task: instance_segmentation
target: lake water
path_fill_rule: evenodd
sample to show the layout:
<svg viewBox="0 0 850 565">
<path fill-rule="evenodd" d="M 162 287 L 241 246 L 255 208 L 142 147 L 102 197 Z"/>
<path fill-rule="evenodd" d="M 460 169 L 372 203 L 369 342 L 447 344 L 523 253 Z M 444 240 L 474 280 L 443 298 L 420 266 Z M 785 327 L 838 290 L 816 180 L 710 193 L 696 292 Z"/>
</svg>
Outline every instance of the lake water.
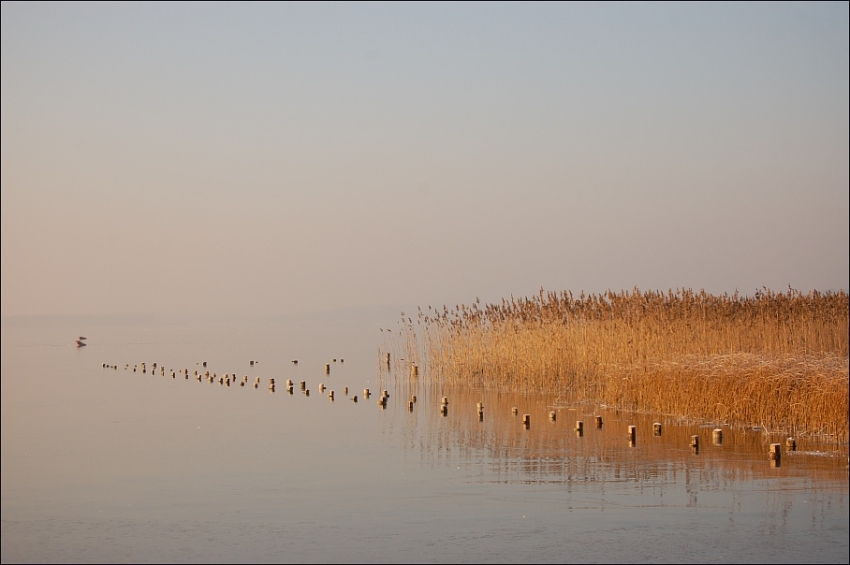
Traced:
<svg viewBox="0 0 850 565">
<path fill-rule="evenodd" d="M 632 415 L 595 406 L 571 405 L 546 395 L 513 395 L 434 387 L 400 369 L 400 358 L 389 371 L 379 357 L 395 318 L 361 314 L 347 317 L 321 316 L 285 320 L 169 321 L 136 318 L 4 318 L 2 329 L 2 562 L 525 562 L 748 562 L 849 563 L 848 448 L 799 440 L 796 452 L 785 450 L 783 437 L 724 427 L 722 444 L 712 443 L 712 427 L 689 426 L 659 415 Z M 194 371 L 249 378 L 246 386 L 197 379 Z M 768 461 L 768 444 L 783 442 L 780 466 Z M 702 442 L 696 454 L 688 444 L 696 433 Z M 634 446 L 626 438 L 629 425 L 637 426 Z M 385 388 L 390 396 L 384 408 L 376 400 Z M 80 334 L 88 337 L 85 348 L 73 343 Z M 585 423 L 582 437 L 574 431 L 577 419 Z M 445 416 L 440 409 L 442 396 L 450 399 Z M 656 420 L 663 424 L 661 437 L 652 432 Z M 287 378 L 296 383 L 292 395 L 285 390 Z M 302 380 L 311 394 L 299 391 Z"/>
</svg>

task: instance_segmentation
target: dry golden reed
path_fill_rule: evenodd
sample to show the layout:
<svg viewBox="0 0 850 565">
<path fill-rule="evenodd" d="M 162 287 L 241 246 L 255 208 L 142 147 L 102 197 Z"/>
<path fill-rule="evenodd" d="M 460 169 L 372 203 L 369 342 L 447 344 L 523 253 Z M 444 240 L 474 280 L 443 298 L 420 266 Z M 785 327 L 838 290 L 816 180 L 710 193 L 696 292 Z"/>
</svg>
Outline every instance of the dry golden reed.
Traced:
<svg viewBox="0 0 850 565">
<path fill-rule="evenodd" d="M 643 292 L 639 290 L 574 297 L 571 292 L 541 292 L 533 298 L 503 300 L 501 304 L 481 305 L 478 300 L 473 304 L 418 312 L 418 320 L 403 317 L 402 329 L 390 339 L 397 358 L 427 368 L 427 377 L 443 383 L 506 391 L 557 393 L 564 401 L 602 403 L 624 409 L 700 419 L 731 425 L 761 426 L 767 430 L 816 435 L 846 442 L 848 435 L 848 299 L 846 291 L 802 293 L 791 288 L 783 294 L 764 289 L 751 296 L 709 294 L 703 291 Z"/>
</svg>

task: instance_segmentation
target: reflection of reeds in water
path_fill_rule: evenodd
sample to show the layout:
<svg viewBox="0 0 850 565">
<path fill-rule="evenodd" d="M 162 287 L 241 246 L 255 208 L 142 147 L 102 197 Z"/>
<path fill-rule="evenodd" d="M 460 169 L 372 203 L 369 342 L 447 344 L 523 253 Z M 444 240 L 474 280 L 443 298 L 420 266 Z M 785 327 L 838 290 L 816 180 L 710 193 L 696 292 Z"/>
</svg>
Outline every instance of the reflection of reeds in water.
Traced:
<svg viewBox="0 0 850 565">
<path fill-rule="evenodd" d="M 558 404 L 554 395 L 512 393 L 399 381 L 394 394 L 404 396 L 415 390 L 418 395 L 414 410 L 407 415 L 406 426 L 410 444 L 417 444 L 429 461 L 465 460 L 472 464 L 487 464 L 490 480 L 550 482 L 674 480 L 677 473 L 692 473 L 694 481 L 724 484 L 775 476 L 802 476 L 846 483 L 847 447 L 821 443 L 815 438 L 800 439 L 795 452 L 789 451 L 782 436 L 783 460 L 780 468 L 771 467 L 768 454 L 769 445 L 780 438 L 758 431 L 727 428 L 720 438 L 714 434 L 715 427 L 683 422 L 676 418 L 622 411 L 582 404 L 566 407 Z M 449 401 L 448 415 L 443 416 L 439 408 L 444 395 Z M 696 453 L 690 446 L 693 435 L 700 436 L 700 449 Z M 636 427 L 636 442 L 629 444 L 628 426 Z M 485 418 L 479 419 L 477 408 L 479 401 L 487 408 Z M 532 424 L 526 429 L 522 424 L 523 414 L 530 414 Z M 656 436 L 653 424 L 660 421 L 663 432 Z M 598 429 L 595 424 L 595 416 L 602 416 L 604 424 Z M 583 433 L 576 432 L 576 421 L 584 421 Z M 553 421 L 547 416 L 554 408 L 559 416 Z M 519 414 L 511 413 L 516 406 Z"/>
<path fill-rule="evenodd" d="M 404 317 L 400 328 L 388 341 L 387 351 L 393 351 L 396 375 L 408 375 L 403 364 L 416 363 L 430 381 L 492 390 L 555 394 L 564 402 L 600 402 L 630 410 L 688 417 L 733 425 L 755 425 L 802 435 L 830 436 L 836 441 L 846 441 L 848 432 L 848 297 L 845 292 L 777 293 L 766 290 L 748 298 L 737 294 L 716 296 L 694 291 L 643 292 L 635 291 L 575 297 L 570 293 L 543 293 L 531 299 L 513 299 L 494 305 L 473 304 L 420 312 L 417 321 Z"/>
</svg>

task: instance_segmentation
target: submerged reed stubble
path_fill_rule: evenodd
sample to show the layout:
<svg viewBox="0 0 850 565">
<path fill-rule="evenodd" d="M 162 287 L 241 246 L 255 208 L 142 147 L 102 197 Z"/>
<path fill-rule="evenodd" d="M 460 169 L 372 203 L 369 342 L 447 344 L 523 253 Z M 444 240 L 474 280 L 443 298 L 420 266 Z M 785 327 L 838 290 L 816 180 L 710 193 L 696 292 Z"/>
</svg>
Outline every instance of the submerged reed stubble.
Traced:
<svg viewBox="0 0 850 565">
<path fill-rule="evenodd" d="M 554 392 L 566 401 L 604 403 L 618 408 L 700 419 L 731 425 L 750 425 L 802 435 L 816 435 L 846 442 L 848 435 L 848 297 L 845 291 L 803 293 L 791 289 L 781 294 L 765 289 L 750 297 L 683 290 L 663 292 L 630 291 L 573 297 L 571 292 L 541 292 L 533 298 L 503 300 L 501 304 L 456 306 L 453 310 L 420 309 L 417 322 L 405 317 L 395 344 L 403 347 L 405 358 L 423 366 L 427 378 L 445 383 L 516 392 Z"/>
</svg>

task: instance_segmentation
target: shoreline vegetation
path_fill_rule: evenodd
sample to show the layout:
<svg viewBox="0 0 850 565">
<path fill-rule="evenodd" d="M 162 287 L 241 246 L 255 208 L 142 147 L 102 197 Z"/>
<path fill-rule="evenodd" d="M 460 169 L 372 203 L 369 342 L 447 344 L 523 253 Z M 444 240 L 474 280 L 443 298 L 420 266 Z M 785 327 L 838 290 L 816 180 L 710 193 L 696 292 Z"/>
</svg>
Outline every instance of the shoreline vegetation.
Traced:
<svg viewBox="0 0 850 565">
<path fill-rule="evenodd" d="M 692 419 L 732 426 L 759 427 L 769 433 L 785 433 L 839 443 L 848 441 L 848 294 L 844 291 L 802 293 L 793 289 L 781 294 L 764 288 L 751 297 L 734 294 L 715 295 L 690 290 L 644 291 L 635 290 L 575 296 L 570 292 L 540 292 L 536 297 L 504 300 L 499 304 L 458 305 L 453 309 L 419 309 L 416 321 L 402 313 L 401 330 L 391 335 L 391 349 L 411 367 L 410 376 L 420 375 L 434 383 L 519 393 L 554 393 L 565 403 L 596 403 L 623 410 Z"/>
</svg>

